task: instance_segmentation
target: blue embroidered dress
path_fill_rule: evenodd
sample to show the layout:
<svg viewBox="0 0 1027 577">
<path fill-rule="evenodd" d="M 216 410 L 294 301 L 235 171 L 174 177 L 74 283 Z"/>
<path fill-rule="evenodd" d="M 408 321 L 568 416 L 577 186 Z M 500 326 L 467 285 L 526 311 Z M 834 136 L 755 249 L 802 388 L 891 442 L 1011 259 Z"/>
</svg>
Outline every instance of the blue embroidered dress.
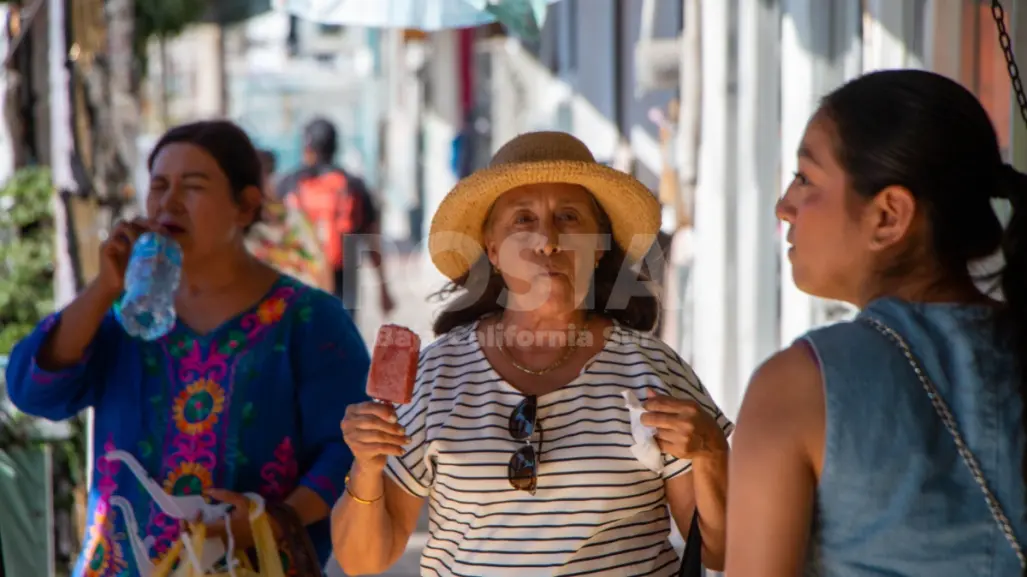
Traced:
<svg viewBox="0 0 1027 577">
<path fill-rule="evenodd" d="M 259 303 L 204 336 L 180 322 L 167 336 L 151 343 L 130 338 L 109 313 L 80 365 L 58 372 L 46 372 L 35 363 L 37 353 L 61 313 L 49 317 L 12 351 L 7 374 L 10 399 L 24 412 L 54 420 L 66 419 L 89 407 L 95 408 L 95 466 L 88 504 L 88 531 L 73 576 L 138 576 L 142 565 L 158 563 L 176 541 L 180 523 L 161 512 L 124 463 L 103 458 L 114 448 L 133 454 L 149 475 L 171 495 L 197 495 L 210 488 L 259 493 L 270 500 L 282 500 L 298 486 L 310 487 L 330 505 L 339 497 L 352 457 L 341 437 L 340 423 L 348 404 L 362 401 L 370 359 L 364 341 L 338 299 L 283 275 Z M 331 552 L 328 519 L 308 527 L 322 564 Z"/>
</svg>

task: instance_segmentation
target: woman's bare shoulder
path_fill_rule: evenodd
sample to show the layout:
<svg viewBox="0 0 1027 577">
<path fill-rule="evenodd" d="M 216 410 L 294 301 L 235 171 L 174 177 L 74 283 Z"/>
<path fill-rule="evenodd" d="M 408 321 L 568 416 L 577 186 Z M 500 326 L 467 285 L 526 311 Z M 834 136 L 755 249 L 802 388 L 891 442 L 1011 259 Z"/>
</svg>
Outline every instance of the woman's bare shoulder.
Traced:
<svg viewBox="0 0 1027 577">
<path fill-rule="evenodd" d="M 825 416 L 823 384 L 819 363 L 813 348 L 806 340 L 799 341 L 773 355 L 755 371 L 747 388 L 738 419 L 736 436 L 757 442 L 775 445 L 789 444 L 808 450 L 813 458 L 819 458 L 817 454 L 822 451 Z"/>
<path fill-rule="evenodd" d="M 730 481 L 728 490 L 727 551 L 726 567 L 728 574 L 765 575 L 798 575 L 804 563 L 818 476 L 817 437 L 823 450 L 823 400 L 818 363 L 812 348 L 804 341 L 799 341 L 769 358 L 753 375 L 739 414 L 730 457 Z"/>
<path fill-rule="evenodd" d="M 821 381 L 820 365 L 814 349 L 806 340 L 799 340 L 788 347 L 774 354 L 755 371 L 751 379 L 748 390 L 760 395 L 766 389 L 774 389 L 774 396 L 798 397 L 806 398 L 812 389 L 820 389 Z"/>
</svg>

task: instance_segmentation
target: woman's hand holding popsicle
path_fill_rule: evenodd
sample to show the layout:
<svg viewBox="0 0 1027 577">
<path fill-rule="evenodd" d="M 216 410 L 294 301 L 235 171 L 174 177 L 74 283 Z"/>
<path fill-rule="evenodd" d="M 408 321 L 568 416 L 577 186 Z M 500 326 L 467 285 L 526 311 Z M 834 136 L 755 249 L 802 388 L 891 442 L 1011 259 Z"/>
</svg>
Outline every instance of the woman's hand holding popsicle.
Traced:
<svg viewBox="0 0 1027 577">
<path fill-rule="evenodd" d="M 336 558 L 348 560 L 344 567 L 349 574 L 375 574 L 384 572 L 401 554 L 415 526 L 422 499 L 407 494 L 394 482 L 387 479 L 384 471 L 389 457 L 403 458 L 411 444 L 394 406 L 413 402 L 420 345 L 417 335 L 407 328 L 396 325 L 384 325 L 379 330 L 372 357 L 366 389 L 367 397 L 374 400 L 348 406 L 341 425 L 343 436 L 354 457 L 354 465 L 346 479 L 345 493 L 335 506 L 332 518 L 332 537 Z M 404 422 L 411 427 L 410 410 L 402 411 Z"/>
<path fill-rule="evenodd" d="M 392 403 L 409 403 L 413 394 L 420 344 L 418 336 L 406 327 L 388 324 L 379 329 L 372 358 L 366 390 L 369 397 L 376 400 L 349 406 L 342 424 L 343 438 L 353 453 L 355 461 L 365 471 L 382 472 L 388 455 L 401 456 L 405 453 L 404 445 L 409 442 L 402 426 L 400 426 Z"/>
<path fill-rule="evenodd" d="M 356 463 L 363 471 L 379 473 L 383 470 L 388 456 L 402 456 L 406 451 L 404 446 L 408 441 L 403 427 L 397 423 L 395 411 L 391 404 L 370 401 L 349 406 L 341 425 L 344 440 L 352 452 Z"/>
</svg>

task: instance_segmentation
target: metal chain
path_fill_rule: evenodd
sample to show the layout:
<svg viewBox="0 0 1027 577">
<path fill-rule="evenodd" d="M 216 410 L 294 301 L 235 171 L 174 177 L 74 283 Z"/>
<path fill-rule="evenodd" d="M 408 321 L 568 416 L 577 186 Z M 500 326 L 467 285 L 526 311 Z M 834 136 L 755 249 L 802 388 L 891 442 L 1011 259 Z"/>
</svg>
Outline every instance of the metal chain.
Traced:
<svg viewBox="0 0 1027 577">
<path fill-rule="evenodd" d="M 890 334 L 896 340 L 919 377 L 938 413 L 942 418 L 956 442 L 958 450 L 984 493 L 993 517 L 1002 530 L 1017 556 L 1022 570 L 1027 576 L 1027 561 L 1008 520 L 988 488 L 979 467 L 955 428 L 955 422 L 940 396 L 920 369 L 909 348 L 898 334 L 882 324 L 876 323 L 878 329 Z M 1013 50 L 1012 41 L 1005 24 L 1005 10 L 999 0 L 992 0 L 991 4 L 992 14 L 997 26 L 999 40 L 1007 65 L 1007 69 L 1022 118 L 1027 124 L 1027 100 Z"/>
<path fill-rule="evenodd" d="M 999 0 L 992 0 L 991 6 L 993 15 L 998 29 L 999 40 L 1007 65 L 1007 69 L 1021 114 L 1027 124 L 1027 98 L 1020 77 L 1018 68 L 1013 51 L 1011 38 L 1006 29 L 1004 8 Z"/>
<path fill-rule="evenodd" d="M 960 434 L 955 420 L 947 405 L 916 359 L 907 343 L 898 333 L 880 321 L 870 318 L 863 319 L 885 336 L 896 343 L 914 371 L 937 413 L 955 442 L 958 452 L 962 458 L 982 492 L 992 515 L 1016 554 L 1022 568 L 1027 568 L 1027 561 L 1010 523 L 997 500 L 990 490 L 977 461 Z"/>
</svg>

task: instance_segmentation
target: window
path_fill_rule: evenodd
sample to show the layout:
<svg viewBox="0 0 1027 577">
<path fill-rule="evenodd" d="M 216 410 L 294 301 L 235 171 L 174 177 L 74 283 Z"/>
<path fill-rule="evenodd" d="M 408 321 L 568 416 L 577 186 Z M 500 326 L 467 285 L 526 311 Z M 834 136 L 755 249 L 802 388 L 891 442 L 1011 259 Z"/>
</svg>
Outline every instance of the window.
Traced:
<svg viewBox="0 0 1027 577">
<path fill-rule="evenodd" d="M 337 36 L 342 34 L 344 27 L 338 24 L 318 24 L 318 33 L 322 35 L 331 36 Z"/>
</svg>

